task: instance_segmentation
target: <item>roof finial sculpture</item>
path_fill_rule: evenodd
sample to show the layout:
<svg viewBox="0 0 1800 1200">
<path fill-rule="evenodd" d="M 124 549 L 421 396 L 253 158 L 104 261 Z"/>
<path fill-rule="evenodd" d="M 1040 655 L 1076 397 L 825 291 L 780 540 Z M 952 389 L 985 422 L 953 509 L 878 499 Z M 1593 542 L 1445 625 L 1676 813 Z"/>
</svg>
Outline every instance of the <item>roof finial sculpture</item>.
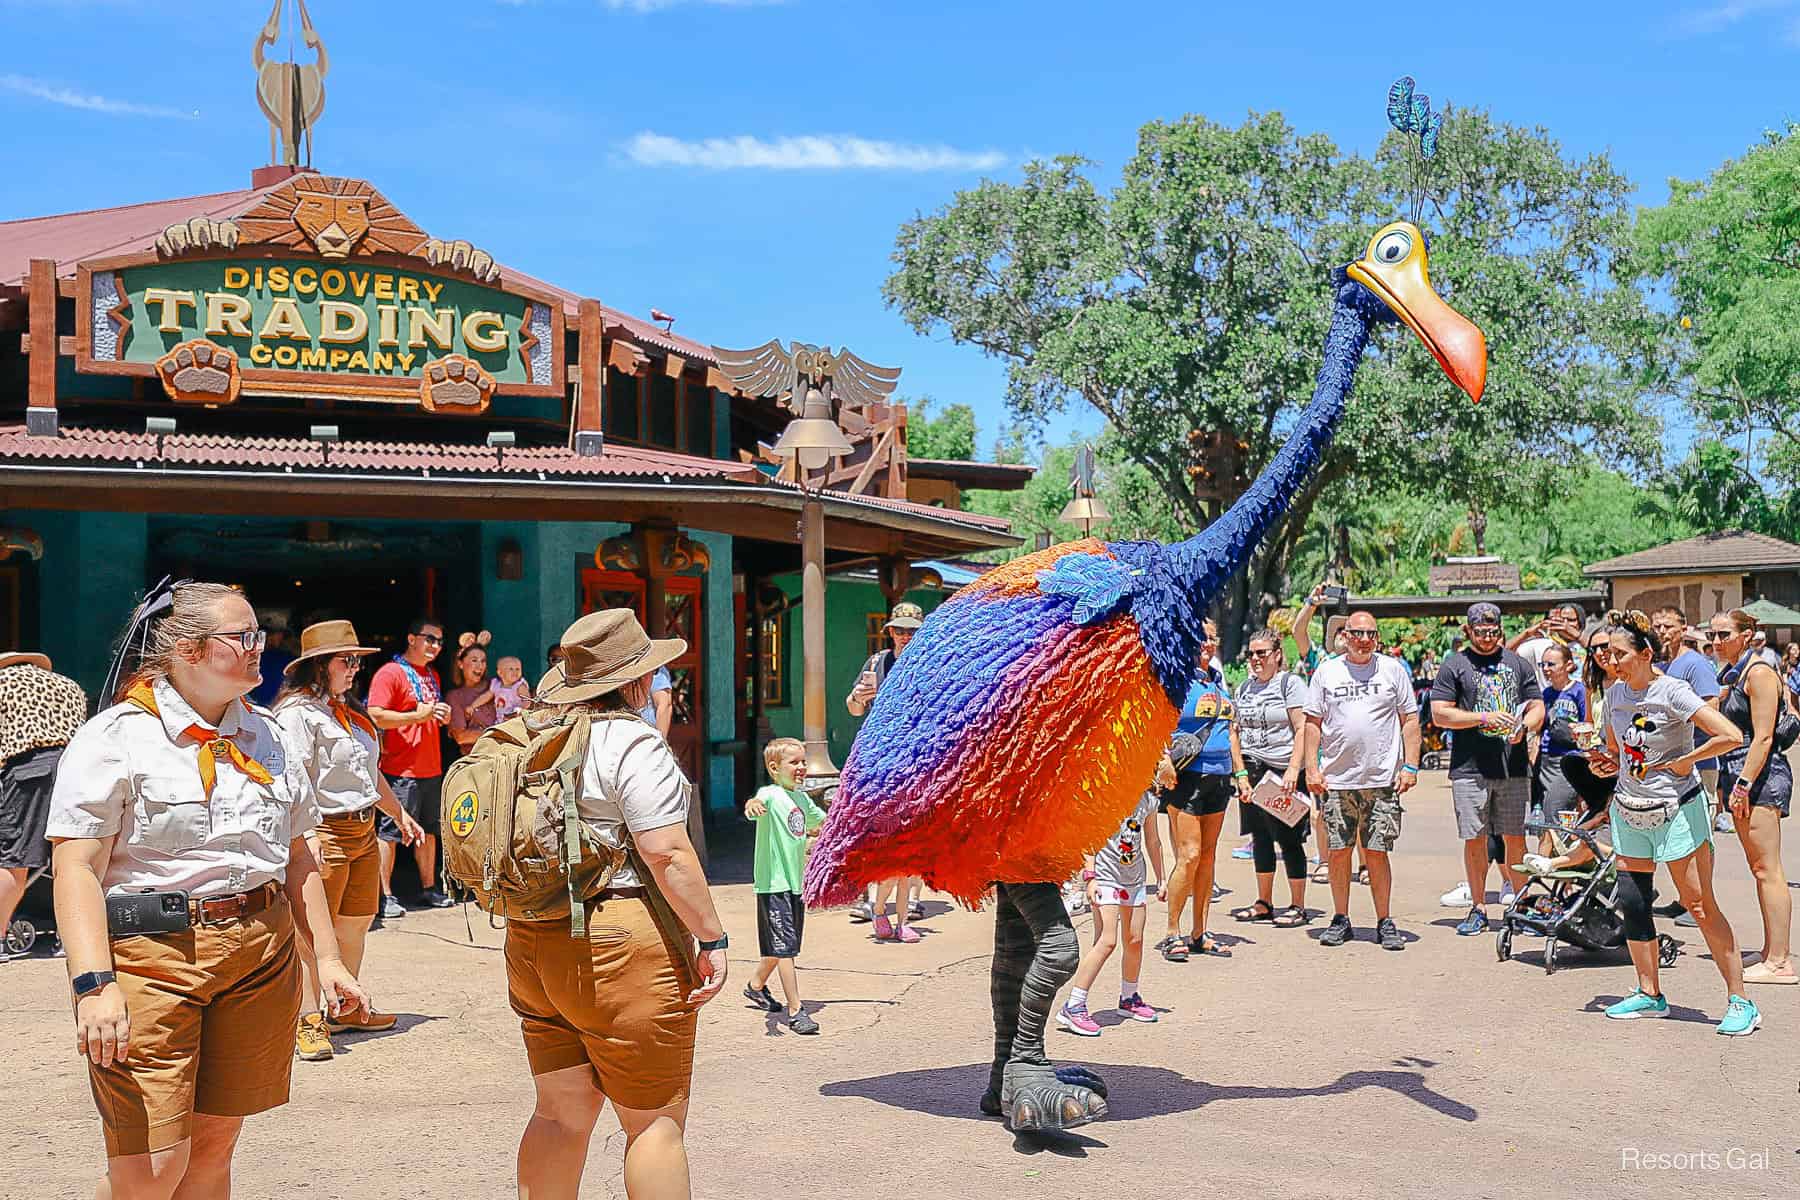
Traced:
<svg viewBox="0 0 1800 1200">
<path fill-rule="evenodd" d="M 305 165 L 311 167 L 311 130 L 324 108 L 324 78 L 328 71 L 328 58 L 322 42 L 312 24 L 303 0 L 295 0 L 302 42 L 318 54 L 315 62 L 307 64 L 293 62 L 291 37 L 289 62 L 269 61 L 265 56 L 265 47 L 276 46 L 281 37 L 284 0 L 275 0 L 271 14 L 260 32 L 252 54 L 257 73 L 257 99 L 270 124 L 270 162 L 293 167 L 301 166 L 300 143 L 305 142 Z"/>
</svg>

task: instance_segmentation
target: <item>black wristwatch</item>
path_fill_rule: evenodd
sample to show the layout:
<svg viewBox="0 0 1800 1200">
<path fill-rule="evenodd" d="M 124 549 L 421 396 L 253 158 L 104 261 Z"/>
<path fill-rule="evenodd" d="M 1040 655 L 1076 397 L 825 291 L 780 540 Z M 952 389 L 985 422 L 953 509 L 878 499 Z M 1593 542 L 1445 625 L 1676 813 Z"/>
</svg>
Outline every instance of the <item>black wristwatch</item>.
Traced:
<svg viewBox="0 0 1800 1200">
<path fill-rule="evenodd" d="M 96 992 L 115 981 L 115 973 L 111 971 L 95 971 L 81 974 L 75 977 L 72 982 L 73 993 L 77 999 Z"/>
<path fill-rule="evenodd" d="M 703 951 L 709 951 L 726 949 L 729 945 L 729 938 L 728 933 L 722 933 L 719 938 L 710 941 L 701 939 L 698 943 L 699 949 Z"/>
</svg>

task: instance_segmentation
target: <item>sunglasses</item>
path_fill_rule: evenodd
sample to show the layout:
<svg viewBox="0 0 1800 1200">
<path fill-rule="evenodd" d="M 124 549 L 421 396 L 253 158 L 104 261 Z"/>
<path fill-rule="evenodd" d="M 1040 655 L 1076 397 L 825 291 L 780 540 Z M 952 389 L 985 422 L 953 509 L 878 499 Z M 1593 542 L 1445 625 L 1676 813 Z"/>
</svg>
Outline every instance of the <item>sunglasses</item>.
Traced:
<svg viewBox="0 0 1800 1200">
<path fill-rule="evenodd" d="M 1703 633 L 1704 638 L 1708 643 L 1725 640 L 1735 636 L 1735 631 L 1728 631 L 1708 630 Z"/>
<path fill-rule="evenodd" d="M 218 638 L 237 645 L 242 652 L 260 651 L 266 646 L 267 632 L 258 628 L 246 630 L 221 632 L 207 635 L 211 638 Z"/>
<path fill-rule="evenodd" d="M 354 670 L 359 669 L 362 664 L 362 656 L 354 654 L 341 654 L 333 656 L 333 661 L 343 667 Z"/>
<path fill-rule="evenodd" d="M 1251 648 L 1246 653 L 1248 658 L 1262 658 L 1276 655 L 1278 651 L 1274 649 L 1257 649 Z"/>
<path fill-rule="evenodd" d="M 1379 639 L 1379 630 L 1345 629 L 1344 632 L 1347 637 L 1354 638 L 1361 640 L 1372 640 Z"/>
<path fill-rule="evenodd" d="M 1477 637 L 1496 637 L 1501 635 L 1502 627 L 1498 625 L 1487 625 L 1470 626 L 1471 635 Z"/>
<path fill-rule="evenodd" d="M 442 635 L 422 634 L 415 635 L 428 644 L 438 645 L 442 645 L 444 641 Z"/>
</svg>

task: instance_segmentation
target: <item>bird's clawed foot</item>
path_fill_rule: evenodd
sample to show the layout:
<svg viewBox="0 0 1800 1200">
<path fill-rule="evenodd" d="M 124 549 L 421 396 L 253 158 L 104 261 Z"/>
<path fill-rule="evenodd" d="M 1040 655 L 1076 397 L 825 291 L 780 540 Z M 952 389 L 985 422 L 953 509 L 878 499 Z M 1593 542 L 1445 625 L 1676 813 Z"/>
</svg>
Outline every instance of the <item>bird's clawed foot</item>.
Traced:
<svg viewBox="0 0 1800 1200">
<path fill-rule="evenodd" d="M 1005 1117 L 1012 1132 L 1052 1132 L 1069 1130 L 1107 1116 L 1107 1087 L 1098 1075 L 1081 1067 L 1054 1068 L 1046 1064 L 1013 1062 L 1005 1068 L 1003 1089 L 997 1097 L 991 1090 L 981 1099 L 982 1112 Z"/>
</svg>

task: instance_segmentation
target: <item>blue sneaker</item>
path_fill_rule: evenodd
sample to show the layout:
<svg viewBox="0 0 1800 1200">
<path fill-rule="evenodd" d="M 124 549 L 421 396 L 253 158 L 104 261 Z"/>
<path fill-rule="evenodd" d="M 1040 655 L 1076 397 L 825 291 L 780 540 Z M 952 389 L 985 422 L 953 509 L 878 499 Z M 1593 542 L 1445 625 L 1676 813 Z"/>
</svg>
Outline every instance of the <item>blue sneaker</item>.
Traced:
<svg viewBox="0 0 1800 1200">
<path fill-rule="evenodd" d="M 1652 997 L 1639 987 L 1625 998 L 1604 1010 L 1604 1015 L 1610 1019 L 1623 1020 L 1666 1017 L 1670 1010 L 1666 998 L 1660 995 Z"/>
<path fill-rule="evenodd" d="M 1756 1031 L 1760 1025 L 1760 1013 L 1756 1005 L 1746 998 L 1734 994 L 1729 997 L 1727 1013 L 1717 1027 L 1717 1033 L 1727 1036 L 1746 1036 Z"/>
<path fill-rule="evenodd" d="M 1456 933 L 1461 936 L 1471 936 L 1486 932 L 1489 927 L 1489 921 L 1484 909 L 1477 907 L 1472 907 L 1465 919 L 1456 926 Z"/>
<path fill-rule="evenodd" d="M 1254 858 L 1254 851 L 1252 845 L 1246 844 L 1242 844 L 1232 850 L 1231 857 L 1237 860 L 1249 860 Z"/>
</svg>

